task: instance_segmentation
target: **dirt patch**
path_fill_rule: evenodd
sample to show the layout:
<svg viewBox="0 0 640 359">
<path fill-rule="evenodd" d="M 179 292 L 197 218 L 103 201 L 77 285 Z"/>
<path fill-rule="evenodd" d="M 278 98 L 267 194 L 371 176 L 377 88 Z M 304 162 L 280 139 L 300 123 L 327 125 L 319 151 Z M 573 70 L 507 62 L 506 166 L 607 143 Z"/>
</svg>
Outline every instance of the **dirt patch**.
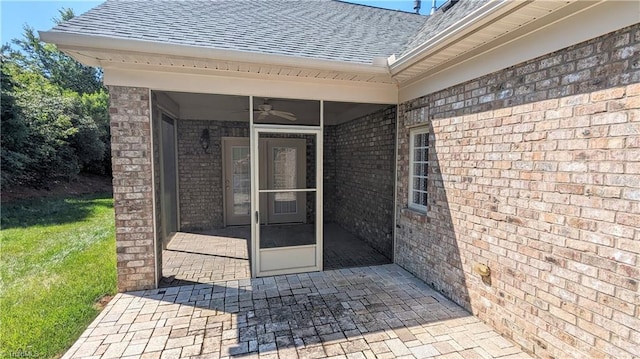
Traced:
<svg viewBox="0 0 640 359">
<path fill-rule="evenodd" d="M 92 306 L 97 310 L 100 311 L 102 311 L 106 306 L 114 297 L 113 295 L 106 295 L 102 297 Z"/>
<path fill-rule="evenodd" d="M 108 177 L 93 175 L 80 175 L 76 180 L 70 181 L 54 181 L 45 188 L 36 188 L 24 186 L 18 186 L 2 189 L 0 199 L 2 203 L 7 203 L 12 201 L 31 198 L 50 197 L 55 197 L 71 195 L 77 195 L 101 192 L 112 192 L 112 178 Z"/>
</svg>

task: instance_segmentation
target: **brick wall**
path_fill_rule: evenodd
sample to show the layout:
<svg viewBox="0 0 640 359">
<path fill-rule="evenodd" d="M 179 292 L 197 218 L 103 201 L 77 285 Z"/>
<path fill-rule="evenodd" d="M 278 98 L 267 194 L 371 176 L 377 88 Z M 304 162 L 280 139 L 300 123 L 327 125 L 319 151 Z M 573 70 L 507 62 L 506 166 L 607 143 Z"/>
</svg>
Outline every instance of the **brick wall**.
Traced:
<svg viewBox="0 0 640 359">
<path fill-rule="evenodd" d="M 400 108 L 398 179 L 397 262 L 539 357 L 631 357 L 640 355 L 640 299 L 638 283 L 640 275 L 640 26 L 637 25 L 403 104 Z M 407 209 L 408 152 L 408 126 L 428 125 L 434 147 L 431 153 L 428 212 L 426 216 Z M 475 263 L 487 264 L 491 269 L 491 284 L 484 284 L 471 268 Z"/>
<path fill-rule="evenodd" d="M 334 221 L 334 217 L 336 197 L 336 189 L 335 185 L 336 171 L 336 143 L 335 139 L 336 133 L 336 126 L 324 126 L 323 149 L 323 204 L 324 222 L 330 222 Z"/>
<path fill-rule="evenodd" d="M 178 145 L 177 149 L 179 182 L 180 228 L 185 231 L 190 231 L 217 228 L 224 226 L 223 186 L 222 159 L 222 137 L 249 137 L 249 128 L 248 123 L 225 121 L 177 120 L 177 127 Z M 201 134 L 204 129 L 208 129 L 210 134 L 210 145 L 206 152 L 201 146 L 200 141 Z"/>
<path fill-rule="evenodd" d="M 115 217 L 116 221 L 116 237 L 118 284 L 119 291 L 128 291 L 155 288 L 155 260 L 153 214 L 151 130 L 150 126 L 149 89 L 143 88 L 110 86 L 110 115 Z"/>
<path fill-rule="evenodd" d="M 335 178 L 334 183 L 327 186 L 324 191 L 334 191 L 329 196 L 325 195 L 325 199 L 329 199 L 329 207 L 333 212 L 331 219 L 347 230 L 357 235 L 378 251 L 389 258 L 393 258 L 393 226 L 394 160 L 396 107 L 392 106 L 384 110 L 338 125 L 334 129 L 326 132 L 334 134 L 333 152 L 335 150 L 335 158 L 325 170 L 325 179 Z M 335 175 L 328 172 L 335 167 Z"/>
</svg>

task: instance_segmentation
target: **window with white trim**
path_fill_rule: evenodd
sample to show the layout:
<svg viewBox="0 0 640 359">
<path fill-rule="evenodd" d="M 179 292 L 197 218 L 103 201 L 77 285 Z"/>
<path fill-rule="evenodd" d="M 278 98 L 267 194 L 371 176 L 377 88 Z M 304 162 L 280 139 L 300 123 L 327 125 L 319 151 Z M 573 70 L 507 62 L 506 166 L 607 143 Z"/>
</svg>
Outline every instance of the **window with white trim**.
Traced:
<svg viewBox="0 0 640 359">
<path fill-rule="evenodd" d="M 427 213 L 427 208 L 428 171 L 429 163 L 428 159 L 430 146 L 428 128 L 423 127 L 410 130 L 410 159 L 409 166 L 410 170 L 409 179 L 409 208 L 420 212 Z"/>
</svg>

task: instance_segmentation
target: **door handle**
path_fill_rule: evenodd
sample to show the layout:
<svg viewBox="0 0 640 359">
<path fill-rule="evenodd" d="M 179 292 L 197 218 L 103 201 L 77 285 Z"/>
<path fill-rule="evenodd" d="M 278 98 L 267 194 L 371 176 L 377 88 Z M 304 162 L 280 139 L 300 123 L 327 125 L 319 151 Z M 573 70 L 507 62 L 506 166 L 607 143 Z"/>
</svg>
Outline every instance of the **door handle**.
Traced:
<svg viewBox="0 0 640 359">
<path fill-rule="evenodd" d="M 260 223 L 259 218 L 259 211 L 256 211 L 255 213 L 256 223 L 258 224 Z"/>
</svg>

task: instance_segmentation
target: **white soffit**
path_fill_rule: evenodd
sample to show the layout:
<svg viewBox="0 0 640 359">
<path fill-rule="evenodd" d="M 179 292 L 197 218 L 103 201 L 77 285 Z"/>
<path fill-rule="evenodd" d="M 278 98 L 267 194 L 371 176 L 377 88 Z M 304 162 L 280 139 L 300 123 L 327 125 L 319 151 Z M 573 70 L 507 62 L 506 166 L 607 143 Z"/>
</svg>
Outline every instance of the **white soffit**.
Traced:
<svg viewBox="0 0 640 359">
<path fill-rule="evenodd" d="M 386 63 L 373 59 L 371 64 L 321 59 L 307 58 L 284 55 L 258 53 L 236 50 L 217 49 L 150 41 L 146 41 L 105 37 L 99 37 L 50 31 L 39 33 L 44 41 L 57 44 L 58 48 L 81 62 L 90 66 L 109 67 L 147 66 L 160 67 L 165 71 L 174 71 L 174 69 L 184 69 L 212 71 L 222 71 L 230 73 L 252 73 L 260 75 L 270 75 L 307 78 L 340 80 L 377 83 L 394 83 L 389 73 Z"/>
<path fill-rule="evenodd" d="M 472 20 L 476 25 L 467 24 L 457 25 L 458 29 L 446 29 L 444 36 L 448 36 L 447 31 L 451 32 L 452 40 L 436 42 L 417 57 L 410 66 L 405 63 L 391 64 L 390 68 L 394 78 L 402 85 L 418 80 L 441 69 L 443 64 L 456 65 L 452 63 L 462 61 L 472 55 L 476 49 L 496 46 L 497 42 L 504 41 L 506 35 L 537 21 L 546 23 L 556 20 L 550 14 L 572 4 L 572 11 L 577 11 L 593 5 L 598 2 L 586 0 L 558 0 L 554 1 L 541 1 L 525 2 L 521 1 L 493 2 L 488 3 L 486 7 L 492 6 L 486 14 L 471 14 L 477 18 Z M 462 34 L 454 34 L 453 32 L 467 26 Z M 481 8 L 477 12 L 482 12 L 486 10 Z M 543 26 L 538 22 L 536 26 Z"/>
<path fill-rule="evenodd" d="M 638 23 L 640 16 L 640 7 L 636 1 L 598 1 L 580 0 L 578 1 L 557 1 L 564 6 L 557 8 L 541 19 L 533 20 L 505 34 L 497 40 L 486 43 L 437 65 L 433 65 L 420 74 L 406 80 L 400 84 L 399 103 L 426 95 L 523 62 L 608 33 Z M 556 1 L 537 1 L 530 4 L 537 6 L 531 11 L 539 9 L 541 5 L 554 5 Z"/>
<path fill-rule="evenodd" d="M 104 79 L 106 85 L 147 87 L 154 90 L 228 94 L 248 96 L 279 97 L 306 99 L 318 99 L 370 103 L 393 104 L 397 103 L 397 84 L 391 77 L 386 67 L 370 65 L 320 61 L 298 58 L 276 58 L 272 61 L 263 63 L 216 59 L 216 58 L 178 56 L 171 54 L 144 53 L 125 50 L 109 51 L 92 48 L 63 45 L 59 45 L 60 49 L 84 64 L 103 67 Z M 239 54 L 244 58 L 256 61 L 262 58 L 249 54 Z"/>
</svg>

